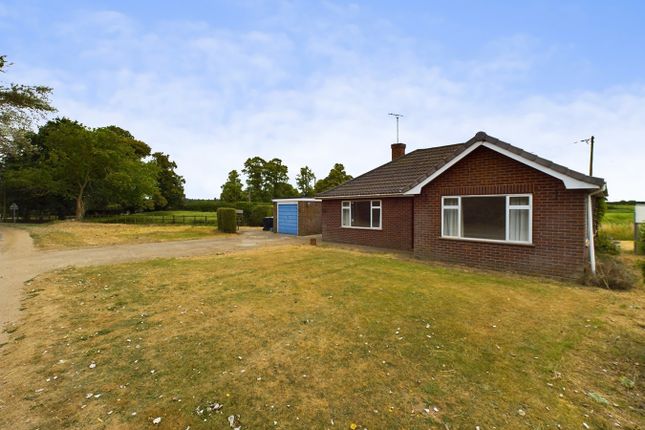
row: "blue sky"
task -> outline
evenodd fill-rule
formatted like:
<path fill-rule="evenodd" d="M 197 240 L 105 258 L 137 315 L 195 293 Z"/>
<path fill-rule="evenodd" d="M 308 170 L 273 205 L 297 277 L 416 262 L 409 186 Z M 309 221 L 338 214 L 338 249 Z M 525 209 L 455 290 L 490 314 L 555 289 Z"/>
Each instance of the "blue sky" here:
<path fill-rule="evenodd" d="M 464 141 L 480 130 L 580 171 L 587 171 L 588 146 L 572 143 L 593 134 L 598 138 L 594 174 L 607 178 L 611 199 L 645 199 L 645 180 L 639 171 L 645 159 L 642 141 L 645 131 L 645 26 L 645 2 L 562 2 L 332 2 L 197 1 L 161 2 L 0 1 L 0 50 L 14 63 L 3 80 L 47 84 L 54 88 L 54 102 L 61 114 L 93 126 L 117 124 L 157 149 L 171 154 L 185 178 L 188 197 L 210 198 L 218 196 L 229 169 L 240 169 L 245 159 L 256 155 L 281 158 L 289 167 L 292 180 L 301 166 L 310 165 L 318 177 L 324 177 L 335 161 L 344 163 L 349 173 L 357 175 L 389 160 L 389 145 L 394 139 L 394 124 L 387 112 L 402 112 L 401 135 L 409 150 Z"/>

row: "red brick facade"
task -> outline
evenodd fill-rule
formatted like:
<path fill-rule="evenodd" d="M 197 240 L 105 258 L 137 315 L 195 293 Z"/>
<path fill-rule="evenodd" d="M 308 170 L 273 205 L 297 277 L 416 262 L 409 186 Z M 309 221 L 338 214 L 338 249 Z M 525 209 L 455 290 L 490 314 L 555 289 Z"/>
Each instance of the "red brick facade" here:
<path fill-rule="evenodd" d="M 479 147 L 422 189 L 421 194 L 412 198 L 383 198 L 383 231 L 346 229 L 340 227 L 341 200 L 323 200 L 323 240 L 399 249 L 413 249 L 416 257 L 462 264 L 483 268 L 570 278 L 578 278 L 586 266 L 585 227 L 585 203 L 587 192 L 583 190 L 567 190 L 561 181 L 539 171 L 484 147 Z M 441 238 L 441 197 L 448 195 L 462 195 L 518 194 L 531 193 L 533 202 L 532 219 L 532 244 L 517 244 L 482 242 Z"/>
<path fill-rule="evenodd" d="M 345 228 L 341 226 L 341 200 L 323 200 L 322 209 L 322 229 L 324 241 L 348 243 L 361 245 L 412 251 L 413 243 L 412 231 L 413 227 L 413 198 L 400 197 L 396 198 L 380 198 L 382 206 L 382 229 L 378 230 L 353 228 Z"/>

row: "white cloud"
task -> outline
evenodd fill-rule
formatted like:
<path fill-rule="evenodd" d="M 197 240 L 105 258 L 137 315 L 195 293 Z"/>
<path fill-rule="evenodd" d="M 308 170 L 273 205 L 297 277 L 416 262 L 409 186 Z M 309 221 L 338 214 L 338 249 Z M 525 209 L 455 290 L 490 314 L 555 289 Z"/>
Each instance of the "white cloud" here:
<path fill-rule="evenodd" d="M 588 147 L 571 143 L 594 133 L 597 139 L 595 174 L 607 178 L 612 199 L 645 199 L 645 192 L 637 173 L 643 160 L 640 137 L 645 134 L 645 87 L 617 87 L 595 92 L 513 96 L 505 87 L 533 69 L 549 51 L 523 34 L 494 42 L 487 49 L 485 66 L 476 61 L 462 63 L 468 72 L 449 76 L 447 69 L 417 57 L 412 47 L 376 46 L 361 27 L 324 21 L 313 23 L 311 31 L 287 29 L 238 31 L 210 27 L 207 23 L 185 21 L 161 22 L 148 29 L 119 12 L 103 11 L 76 17 L 79 22 L 68 22 L 56 28 L 78 55 L 77 64 L 47 66 L 23 63 L 15 69 L 20 78 L 53 85 L 59 112 L 92 126 L 118 124 L 177 161 L 190 197 L 211 198 L 219 195 L 220 187 L 230 169 L 240 169 L 245 159 L 256 155 L 281 158 L 289 167 L 292 178 L 303 164 L 311 166 L 319 178 L 325 176 L 334 162 L 343 162 L 350 173 L 356 176 L 388 160 L 395 127 L 387 112 L 402 112 L 401 135 L 409 150 L 464 141 L 480 130 L 579 171 L 587 172 Z M 356 13 L 358 7 L 351 6 L 348 13 Z"/>

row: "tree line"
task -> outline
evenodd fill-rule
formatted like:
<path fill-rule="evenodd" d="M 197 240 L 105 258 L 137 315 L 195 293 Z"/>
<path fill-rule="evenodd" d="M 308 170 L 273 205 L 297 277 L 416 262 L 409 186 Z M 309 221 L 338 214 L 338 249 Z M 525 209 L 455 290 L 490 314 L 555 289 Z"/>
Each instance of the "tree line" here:
<path fill-rule="evenodd" d="M 261 202 L 268 202 L 275 198 L 311 197 L 318 193 L 325 191 L 352 179 L 352 176 L 347 174 L 342 163 L 336 163 L 325 178 L 317 180 L 313 171 L 307 166 L 301 167 L 295 178 L 297 186 L 293 187 L 289 182 L 288 168 L 278 157 L 267 161 L 257 156 L 246 160 L 241 171 L 245 176 L 246 188 L 243 184 L 241 176 L 238 170 L 233 170 L 228 173 L 228 178 L 221 188 L 220 200 L 226 202 L 238 202 L 242 201 Z"/>
<path fill-rule="evenodd" d="M 176 173 L 177 164 L 166 154 L 152 151 L 147 144 L 137 139 L 128 131 L 114 125 L 96 128 L 90 128 L 69 118 L 59 118 L 49 121 L 34 132 L 34 124 L 56 110 L 49 100 L 52 90 L 48 87 L 0 83 L 0 192 L 2 214 L 5 218 L 9 202 L 18 204 L 23 214 L 44 213 L 62 216 L 72 213 L 80 220 L 89 211 L 134 211 L 182 207 L 184 198 L 184 179 Z M 8 64 L 5 56 L 0 56 L 0 73 L 4 73 Z"/>
<path fill-rule="evenodd" d="M 49 100 L 53 90 L 49 87 L 0 82 L 0 215 L 6 220 L 9 205 L 15 203 L 19 206 L 21 215 L 27 218 L 41 214 L 63 216 L 73 214 L 79 220 L 89 212 L 100 213 L 184 208 L 184 178 L 176 173 L 177 164 L 166 154 L 154 151 L 144 142 L 135 138 L 129 131 L 114 125 L 91 128 L 69 118 L 55 118 L 36 129 L 35 125 L 56 111 Z M 257 156 L 246 159 L 240 172 L 232 170 L 221 190 L 220 200 L 226 202 L 269 202 L 274 198 L 309 197 L 338 185 L 352 178 L 341 163 L 334 164 L 326 177 L 318 180 L 309 166 L 301 167 L 295 178 L 296 188 L 289 183 L 288 167 L 278 158 L 267 160 Z M 5 74 L 8 63 L 5 56 L 0 56 L 0 74 Z"/>

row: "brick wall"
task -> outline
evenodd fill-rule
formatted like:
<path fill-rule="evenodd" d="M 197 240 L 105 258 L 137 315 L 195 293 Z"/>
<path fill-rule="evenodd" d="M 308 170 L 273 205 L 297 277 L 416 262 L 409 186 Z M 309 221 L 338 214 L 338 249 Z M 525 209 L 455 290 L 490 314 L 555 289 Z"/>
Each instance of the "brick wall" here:
<path fill-rule="evenodd" d="M 317 234 L 321 234 L 321 202 L 300 202 L 299 205 L 298 224 L 299 222 L 298 231 L 298 235 L 303 236 Z"/>
<path fill-rule="evenodd" d="M 322 207 L 322 235 L 324 241 L 350 243 L 360 245 L 403 250 L 411 250 L 413 245 L 412 233 L 413 223 L 412 219 L 413 211 L 413 198 L 382 198 L 382 230 L 357 229 L 341 227 L 341 200 L 323 200 Z"/>
<path fill-rule="evenodd" d="M 585 229 L 585 190 L 566 190 L 561 181 L 481 146 L 425 187 L 414 201 L 414 248 L 415 256 L 448 262 L 452 262 L 484 268 L 571 278 L 576 278 L 581 275 L 586 264 Z M 533 197 L 533 245 L 474 242 L 441 238 L 441 196 L 450 195 L 506 194 L 507 193 L 531 193 Z"/>

